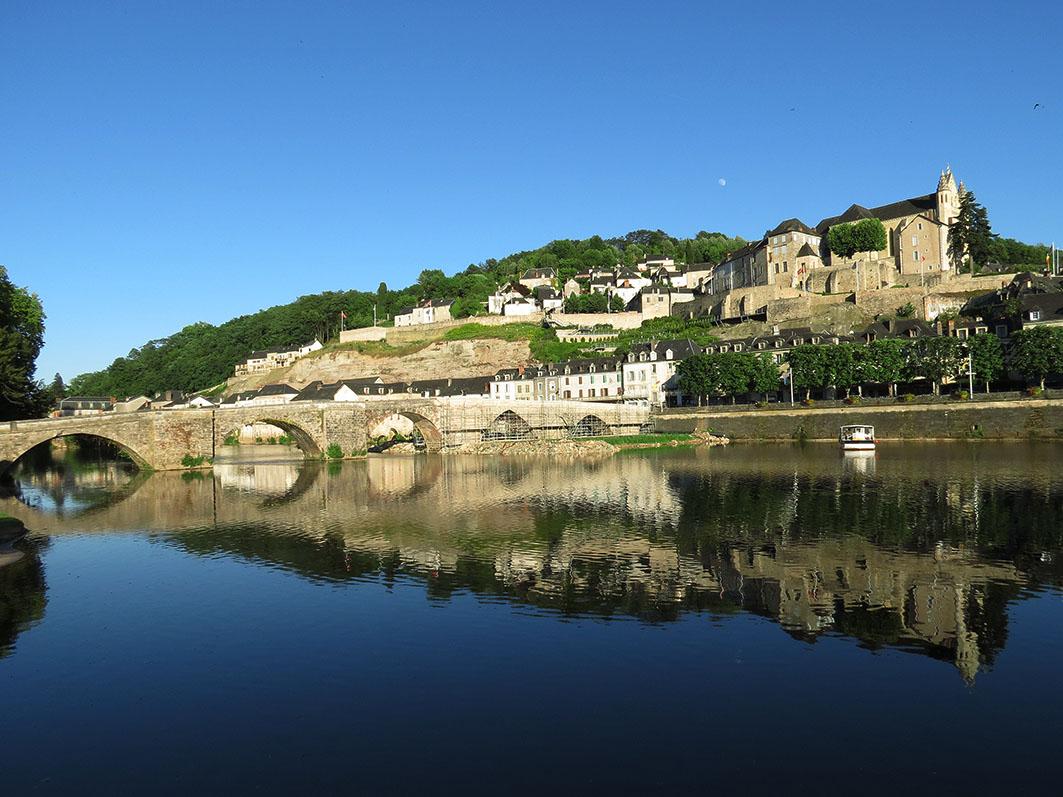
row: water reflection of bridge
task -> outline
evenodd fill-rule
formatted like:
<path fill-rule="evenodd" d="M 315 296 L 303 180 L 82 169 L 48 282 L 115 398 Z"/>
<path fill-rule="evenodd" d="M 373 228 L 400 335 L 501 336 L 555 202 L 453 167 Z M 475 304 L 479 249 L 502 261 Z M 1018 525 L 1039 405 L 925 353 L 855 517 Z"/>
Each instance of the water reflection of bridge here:
<path fill-rule="evenodd" d="M 1006 603 L 1039 576 L 1030 552 L 1052 542 L 1035 535 L 1058 532 L 1049 513 L 1059 510 L 1059 492 L 1045 472 L 1020 460 L 1024 483 L 964 458 L 908 461 L 903 467 L 883 458 L 872 476 L 852 472 L 834 455 L 774 450 L 769 460 L 750 447 L 744 451 L 667 457 L 621 457 L 594 464 L 453 457 L 383 457 L 339 467 L 288 465 L 225 466 L 199 478 L 157 473 L 120 502 L 77 517 L 55 518 L 21 507 L 3 508 L 36 530 L 52 534 L 99 529 L 161 531 L 189 551 L 248 556 L 319 579 L 343 579 L 401 573 L 423 580 L 432 596 L 444 597 L 457 589 L 504 596 L 553 611 L 605 615 L 621 613 L 661 622 L 690 610 L 718 614 L 743 609 L 771 617 L 794 636 L 811 641 L 823 634 L 844 634 L 869 647 L 894 646 L 952 661 L 968 680 L 993 658 L 1006 639 Z M 1016 501 L 1042 508 L 1026 512 L 1023 532 L 1037 539 L 1018 539 L 1008 509 Z"/>

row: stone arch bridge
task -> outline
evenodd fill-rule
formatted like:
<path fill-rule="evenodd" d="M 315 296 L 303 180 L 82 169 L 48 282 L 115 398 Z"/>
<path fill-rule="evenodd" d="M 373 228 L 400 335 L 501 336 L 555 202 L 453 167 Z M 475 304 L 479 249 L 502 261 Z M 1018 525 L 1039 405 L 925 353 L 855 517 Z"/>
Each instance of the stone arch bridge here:
<path fill-rule="evenodd" d="M 400 398 L 353 402 L 300 402 L 231 408 L 146 411 L 7 422 L 0 425 L 0 473 L 6 470 L 30 449 L 48 440 L 71 435 L 90 435 L 109 440 L 124 449 L 137 464 L 159 470 L 182 469 L 185 457 L 212 459 L 228 436 L 248 424 L 262 422 L 277 426 L 291 436 L 307 457 L 319 458 L 334 444 L 348 457 L 364 454 L 370 432 L 394 414 L 411 419 L 432 451 L 486 439 L 555 438 L 580 435 L 638 433 L 649 421 L 649 408 L 629 405 L 563 401 L 505 401 L 481 398 Z"/>

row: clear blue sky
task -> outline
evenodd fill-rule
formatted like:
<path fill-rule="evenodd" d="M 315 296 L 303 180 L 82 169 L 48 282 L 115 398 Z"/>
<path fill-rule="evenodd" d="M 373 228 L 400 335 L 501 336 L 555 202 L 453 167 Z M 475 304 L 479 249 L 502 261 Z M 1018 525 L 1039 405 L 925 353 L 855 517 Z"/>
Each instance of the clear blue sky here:
<path fill-rule="evenodd" d="M 752 237 L 790 215 L 813 223 L 856 202 L 872 206 L 932 191 L 946 161 L 978 195 L 998 232 L 1032 242 L 1063 239 L 1063 14 L 1058 3 L 997 2 L 856 4 L 609 2 L 359 3 L 267 2 L 76 3 L 0 0 L 0 257 L 15 281 L 39 292 L 50 318 L 38 375 L 71 377 L 198 319 L 215 323 L 320 290 L 406 285 L 426 266 L 454 270 L 563 237 L 608 236 L 647 226 L 686 236 L 704 228 Z"/>

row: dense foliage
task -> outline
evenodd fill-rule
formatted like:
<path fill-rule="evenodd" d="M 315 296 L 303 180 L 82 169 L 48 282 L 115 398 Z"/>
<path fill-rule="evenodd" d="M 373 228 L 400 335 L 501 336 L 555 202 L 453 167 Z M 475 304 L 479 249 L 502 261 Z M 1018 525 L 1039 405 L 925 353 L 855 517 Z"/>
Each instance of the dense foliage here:
<path fill-rule="evenodd" d="M 737 395 L 748 393 L 767 393 L 776 389 L 779 382 L 778 370 L 770 355 L 764 354 L 758 355 L 748 352 L 729 352 L 725 353 L 703 353 L 688 358 L 678 364 L 677 373 L 680 390 L 687 395 L 698 397 L 700 404 L 702 397 L 726 395 L 734 402 Z"/>
<path fill-rule="evenodd" d="M 885 228 L 880 220 L 870 217 L 851 224 L 846 223 L 833 225 L 828 232 L 828 243 L 832 253 L 844 257 L 850 257 L 856 253 L 880 251 L 887 248 L 887 242 Z"/>
<path fill-rule="evenodd" d="M 531 268 L 555 268 L 561 282 L 587 269 L 616 267 L 617 262 L 631 266 L 647 255 L 672 256 L 679 262 L 718 262 L 723 255 L 746 242 L 714 232 L 700 232 L 692 239 L 677 239 L 661 231 L 638 230 L 614 239 L 557 240 L 540 248 L 470 265 L 462 272 L 448 278 L 441 269 L 424 269 L 415 284 L 400 290 L 392 290 L 382 281 L 376 291 L 339 291 L 301 297 L 293 303 L 273 307 L 217 325 L 195 323 L 166 338 L 150 341 L 100 371 L 84 374 L 71 381 L 68 392 L 122 397 L 139 394 L 152 394 L 169 388 L 195 392 L 218 384 L 231 375 L 233 368 L 254 350 L 306 342 L 315 337 L 326 343 L 338 336 L 341 310 L 347 314 L 347 328 L 371 326 L 376 308 L 377 318 L 384 324 L 399 310 L 428 298 L 454 298 L 453 314 L 460 318 L 481 314 L 488 297 L 499 285 L 515 279 Z M 554 353 L 563 349 L 546 346 Z"/>
<path fill-rule="evenodd" d="M 12 284 L 4 267 L 0 265 L 0 421 L 38 416 L 47 406 L 46 390 L 35 380 L 36 360 L 43 344 L 45 314 L 41 303 L 36 294 Z"/>
<path fill-rule="evenodd" d="M 968 190 L 961 195 L 958 217 L 949 229 L 948 240 L 948 256 L 958 270 L 963 262 L 969 263 L 972 272 L 988 264 L 991 257 L 993 241 L 996 237 L 992 230 L 985 207 L 978 203 L 974 193 Z"/>
<path fill-rule="evenodd" d="M 625 304 L 622 298 L 615 294 L 609 297 L 601 293 L 574 294 L 564 299 L 564 312 L 569 313 L 592 313 L 619 312 L 625 310 Z"/>
<path fill-rule="evenodd" d="M 1022 330 L 1015 335 L 1011 354 L 1013 368 L 1027 378 L 1037 382 L 1043 390 L 1046 376 L 1063 373 L 1063 327 L 1038 326 Z"/>
<path fill-rule="evenodd" d="M 1014 239 L 994 236 L 989 245 L 989 265 L 1029 267 L 1031 269 L 1040 269 L 1049 265 L 1050 253 L 1050 247 L 1043 244 L 1027 244 Z"/>

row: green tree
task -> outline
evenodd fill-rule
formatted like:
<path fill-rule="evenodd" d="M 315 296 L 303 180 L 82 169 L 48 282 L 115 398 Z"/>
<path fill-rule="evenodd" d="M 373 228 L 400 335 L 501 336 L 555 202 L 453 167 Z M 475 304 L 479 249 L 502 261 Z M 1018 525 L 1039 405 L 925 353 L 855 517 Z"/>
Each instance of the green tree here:
<path fill-rule="evenodd" d="M 904 378 L 907 359 L 906 349 L 908 345 L 906 341 L 895 339 L 880 339 L 871 342 L 866 348 L 866 352 L 862 359 L 862 372 L 866 381 L 877 384 L 888 386 L 888 394 L 894 396 L 896 391 L 896 383 Z"/>
<path fill-rule="evenodd" d="M 52 402 L 56 403 L 66 396 L 66 387 L 61 374 L 56 373 L 47 390 L 48 396 Z"/>
<path fill-rule="evenodd" d="M 912 376 L 922 377 L 930 381 L 935 394 L 940 393 L 940 385 L 955 378 L 961 371 L 965 361 L 965 357 L 959 339 L 951 337 L 924 337 L 913 341 L 907 350 L 909 357 L 909 371 Z"/>
<path fill-rule="evenodd" d="M 828 231 L 828 242 L 831 252 L 842 257 L 850 257 L 856 253 L 886 250 L 887 244 L 885 228 L 880 220 L 873 218 L 868 218 L 852 224 L 845 223 L 832 226 Z"/>
<path fill-rule="evenodd" d="M 948 244 L 948 255 L 958 272 L 966 258 L 969 262 L 971 273 L 974 274 L 977 268 L 987 265 L 993 251 L 993 241 L 997 236 L 992 232 L 986 209 L 977 201 L 973 192 L 968 190 L 961 195 L 959 211 L 956 221 L 949 227 Z"/>
<path fill-rule="evenodd" d="M 1063 328 L 1044 326 L 1035 326 L 1020 331 L 1014 336 L 1011 354 L 1012 366 L 1027 379 L 1036 379 L 1043 390 L 1046 376 L 1063 372 Z"/>
<path fill-rule="evenodd" d="M 876 218 L 861 219 L 853 225 L 852 238 L 856 252 L 873 252 L 887 249 L 887 240 L 885 228 L 880 220 Z"/>
<path fill-rule="evenodd" d="M 691 356 L 680 362 L 676 368 L 680 390 L 687 395 L 697 397 L 698 405 L 702 404 L 704 397 L 719 392 L 720 386 L 718 363 L 714 356 L 702 353 Z"/>
<path fill-rule="evenodd" d="M 45 314 L 38 296 L 24 288 L 15 287 L 10 280 L 5 267 L 0 266 L 0 421 L 39 416 L 46 409 L 47 394 L 34 379 L 37 358 L 43 344 Z"/>
<path fill-rule="evenodd" d="M 827 365 L 823 351 L 824 347 L 806 344 L 791 349 L 787 355 L 794 387 L 804 390 L 806 399 L 810 397 L 811 388 L 821 388 L 828 384 L 827 379 Z"/>
<path fill-rule="evenodd" d="M 985 384 L 986 393 L 990 392 L 990 382 L 1001 377 L 1004 372 L 1004 358 L 1003 347 L 1000 340 L 995 334 L 983 333 L 970 337 L 967 341 L 967 349 L 971 358 L 972 369 L 976 378 Z"/>
<path fill-rule="evenodd" d="M 709 355 L 717 358 L 719 370 L 719 390 L 730 397 L 734 404 L 737 395 L 749 391 L 754 374 L 755 366 L 755 357 L 749 352 L 728 352 L 715 355 Z"/>
<path fill-rule="evenodd" d="M 853 233 L 853 227 L 849 224 L 837 224 L 829 228 L 828 233 L 828 243 L 830 251 L 834 254 L 843 257 L 850 257 L 857 251 Z"/>
<path fill-rule="evenodd" d="M 609 310 L 612 312 L 620 312 L 624 311 L 626 306 L 622 298 L 616 294 L 612 294 L 609 299 Z"/>
<path fill-rule="evenodd" d="M 779 385 L 779 370 L 770 354 L 763 353 L 754 357 L 750 373 L 749 389 L 755 392 L 764 394 L 766 401 L 768 393 L 777 389 Z"/>

